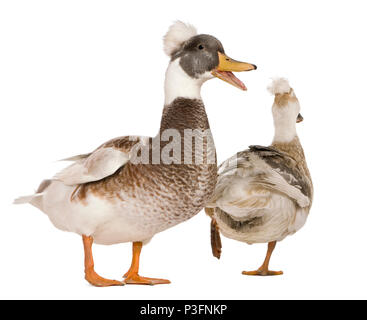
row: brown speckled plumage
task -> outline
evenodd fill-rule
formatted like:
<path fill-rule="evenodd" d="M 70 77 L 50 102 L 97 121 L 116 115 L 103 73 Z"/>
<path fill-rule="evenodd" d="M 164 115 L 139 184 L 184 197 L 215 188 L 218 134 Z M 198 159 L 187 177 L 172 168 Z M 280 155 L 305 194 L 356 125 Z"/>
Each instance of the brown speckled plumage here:
<path fill-rule="evenodd" d="M 101 180 L 87 183 L 78 187 L 77 196 L 79 200 L 85 199 L 89 193 L 113 201 L 129 201 L 133 200 L 141 207 L 146 208 L 146 215 L 155 215 L 155 223 L 160 223 L 163 229 L 177 223 L 188 219 L 200 211 L 211 196 L 216 185 L 217 171 L 217 164 L 205 164 L 207 152 L 215 152 L 215 150 L 206 150 L 207 143 L 204 139 L 204 164 L 172 164 L 168 165 L 160 164 L 134 164 L 129 162 L 112 175 Z M 210 129 L 204 106 L 201 100 L 179 98 L 164 108 L 161 124 L 160 133 L 167 129 L 177 129 L 183 135 L 183 129 Z M 113 147 L 126 152 L 130 151 L 137 141 L 130 141 L 129 137 L 122 137 L 108 141 L 100 147 Z M 161 141 L 161 149 L 167 144 Z M 183 158 L 184 148 L 180 148 Z M 152 199 L 158 199 L 155 204 Z M 149 145 L 153 142 L 150 138 Z"/>

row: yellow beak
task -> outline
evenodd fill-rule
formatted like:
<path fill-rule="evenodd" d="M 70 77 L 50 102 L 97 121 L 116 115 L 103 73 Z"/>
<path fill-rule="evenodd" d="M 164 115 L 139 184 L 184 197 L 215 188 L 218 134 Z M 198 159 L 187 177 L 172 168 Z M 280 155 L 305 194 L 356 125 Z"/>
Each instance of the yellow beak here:
<path fill-rule="evenodd" d="M 216 69 L 212 71 L 212 75 L 216 76 L 222 80 L 227 82 L 242 90 L 247 90 L 246 86 L 237 78 L 234 76 L 232 72 L 236 72 L 256 70 L 257 69 L 256 65 L 244 62 L 237 61 L 230 58 L 223 53 L 218 52 L 219 61 L 219 65 Z"/>
<path fill-rule="evenodd" d="M 225 54 L 218 52 L 219 60 L 219 64 L 217 68 L 218 71 L 227 71 L 236 72 L 247 71 L 256 70 L 257 66 L 256 65 L 244 62 L 237 61 L 230 58 Z"/>

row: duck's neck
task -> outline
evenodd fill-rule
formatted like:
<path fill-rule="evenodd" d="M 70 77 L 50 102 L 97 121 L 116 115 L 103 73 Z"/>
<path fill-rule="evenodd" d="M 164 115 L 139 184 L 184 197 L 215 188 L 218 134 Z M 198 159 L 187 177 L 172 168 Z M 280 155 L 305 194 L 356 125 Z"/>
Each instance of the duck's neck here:
<path fill-rule="evenodd" d="M 214 142 L 211 133 L 204 105 L 202 100 L 196 99 L 183 98 L 179 97 L 169 104 L 164 107 L 159 135 L 160 139 L 160 147 L 162 151 L 169 145 L 177 147 L 172 155 L 181 164 L 187 164 L 202 165 L 206 168 L 213 166 L 216 168 L 216 155 Z"/>
<path fill-rule="evenodd" d="M 207 116 L 204 105 L 202 100 L 197 99 L 193 99 L 178 97 L 170 104 L 165 106 L 162 114 L 160 131 L 161 133 L 166 130 L 173 129 L 179 131 L 182 135 L 183 139 L 184 130 L 193 130 L 197 129 L 201 130 L 205 130 L 209 129 L 209 124 Z"/>
<path fill-rule="evenodd" d="M 290 142 L 297 136 L 296 127 L 296 121 L 295 117 L 292 112 L 289 112 L 285 109 L 290 107 L 288 106 L 284 106 L 283 109 L 279 109 L 279 107 L 273 107 L 274 130 L 275 128 L 274 134 L 273 143 L 286 143 Z"/>
<path fill-rule="evenodd" d="M 180 152 L 175 155 L 184 163 L 191 163 L 208 165 L 216 167 L 216 159 L 214 143 L 211 134 L 208 120 L 204 105 L 201 99 L 200 91 L 203 80 L 194 79 L 188 76 L 181 68 L 177 62 L 171 62 L 166 73 L 165 91 L 166 95 L 165 104 L 162 116 L 159 135 L 162 141 L 160 143 L 161 150 L 165 149 L 168 144 L 171 144 L 171 138 L 167 139 L 169 136 L 173 138 L 172 142 L 179 140 L 181 145 Z M 202 157 L 198 155 L 202 149 Z M 189 160 L 185 162 L 187 155 Z"/>
<path fill-rule="evenodd" d="M 287 124 L 283 123 L 279 125 L 275 125 L 275 131 L 273 141 L 273 143 L 287 143 L 292 141 L 297 135 L 295 124 Z"/>
<path fill-rule="evenodd" d="M 175 129 L 183 132 L 186 129 L 200 129 L 204 130 L 209 129 L 209 126 L 205 108 L 200 95 L 201 87 L 204 81 L 190 77 L 181 67 L 178 59 L 170 62 L 166 72 L 165 85 L 165 104 L 162 117 L 160 131 L 171 129 Z"/>
<path fill-rule="evenodd" d="M 201 89 L 202 83 L 203 85 L 203 80 L 190 77 L 181 67 L 179 63 L 179 59 L 175 59 L 174 61 L 171 61 L 167 69 L 165 79 L 165 104 L 166 106 L 170 104 L 177 98 L 181 98 L 196 99 L 201 100 L 201 94 L 200 96 Z"/>

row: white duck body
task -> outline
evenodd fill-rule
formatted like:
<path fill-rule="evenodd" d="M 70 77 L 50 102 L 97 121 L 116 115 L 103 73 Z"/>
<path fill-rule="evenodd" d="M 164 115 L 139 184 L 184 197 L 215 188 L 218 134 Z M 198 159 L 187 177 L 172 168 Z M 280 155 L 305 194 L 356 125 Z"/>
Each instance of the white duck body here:
<path fill-rule="evenodd" d="M 78 187 L 65 185 L 62 181 L 52 180 L 52 182 L 43 194 L 39 202 L 33 201 L 31 203 L 38 207 L 47 215 L 55 227 L 61 230 L 75 233 L 82 235 L 92 236 L 95 243 L 107 245 L 126 242 L 133 242 L 140 241 L 146 243 L 157 233 L 164 230 L 163 225 L 158 224 L 156 219 L 157 215 L 149 214 L 138 204 L 134 203 L 134 197 L 125 196 L 126 201 L 113 201 L 90 192 L 87 193 L 84 199 L 76 201 L 72 200 L 74 191 Z M 153 198 L 150 202 L 152 206 L 156 205 Z"/>
<path fill-rule="evenodd" d="M 227 160 L 219 167 L 218 176 L 218 181 L 213 198 L 207 206 L 215 209 L 206 211 L 213 216 L 222 234 L 227 237 L 250 244 L 255 243 L 267 243 L 281 240 L 299 230 L 305 223 L 312 203 L 313 191 L 312 183 L 302 147 L 296 134 L 296 119 L 299 112 L 299 103 L 294 93 L 285 80 L 281 79 L 273 82 L 272 92 L 276 95 L 273 110 L 275 133 L 273 142 L 270 147 L 252 146 L 247 150 L 239 153 Z"/>
<path fill-rule="evenodd" d="M 144 232 L 139 228 L 134 228 L 134 224 L 128 224 L 126 215 L 129 211 L 123 208 L 120 203 L 115 203 L 89 193 L 87 197 L 84 201 L 72 201 L 72 195 L 76 187 L 66 185 L 61 181 L 53 180 L 43 195 L 39 203 L 39 207 L 49 218 L 55 227 L 61 230 L 72 232 L 82 235 L 92 236 L 95 243 L 102 244 L 111 244 L 130 241 L 145 241 L 152 237 L 151 232 Z M 139 219 L 139 213 L 134 219 Z M 38 206 L 33 200 L 31 203 Z"/>
<path fill-rule="evenodd" d="M 89 192 L 86 198 L 81 201 L 74 201 L 70 200 L 76 187 L 66 186 L 63 182 L 59 181 L 53 180 L 42 197 L 42 207 L 39 208 L 49 217 L 54 226 L 61 230 L 72 232 L 82 235 L 92 236 L 95 243 L 107 245 L 126 242 L 135 242 L 140 241 L 144 243 L 148 242 L 155 234 L 186 220 L 198 212 L 193 212 L 191 216 L 187 217 L 176 217 L 168 215 L 166 223 L 163 224 L 159 216 L 164 214 L 164 210 L 156 210 L 147 208 L 147 203 L 137 203 L 134 197 L 125 196 L 126 201 L 112 201 Z M 160 208 L 162 205 L 162 201 L 151 199 L 150 206 Z"/>

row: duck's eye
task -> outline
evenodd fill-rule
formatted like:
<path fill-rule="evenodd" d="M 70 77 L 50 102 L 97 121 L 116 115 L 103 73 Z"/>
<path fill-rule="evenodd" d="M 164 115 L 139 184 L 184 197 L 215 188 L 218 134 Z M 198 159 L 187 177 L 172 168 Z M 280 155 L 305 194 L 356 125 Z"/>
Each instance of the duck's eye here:
<path fill-rule="evenodd" d="M 198 49 L 201 50 L 205 49 L 204 48 L 204 46 L 200 44 L 199 46 L 198 44 Z"/>

